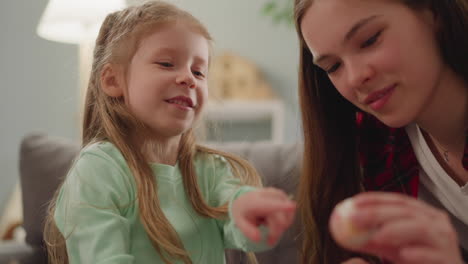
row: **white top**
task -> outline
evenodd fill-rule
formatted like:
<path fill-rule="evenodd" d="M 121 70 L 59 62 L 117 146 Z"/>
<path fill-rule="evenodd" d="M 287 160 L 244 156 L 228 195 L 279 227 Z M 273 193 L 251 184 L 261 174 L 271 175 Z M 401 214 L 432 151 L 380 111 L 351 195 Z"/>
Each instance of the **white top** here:
<path fill-rule="evenodd" d="M 418 198 L 436 207 L 444 209 L 449 213 L 453 221 L 454 226 L 458 234 L 460 242 L 463 248 L 468 249 L 468 183 L 461 187 L 454 181 L 442 167 L 437 160 L 430 149 L 419 127 L 415 124 L 411 124 L 405 128 L 410 140 L 415 154 L 420 166 L 420 177 Z"/>

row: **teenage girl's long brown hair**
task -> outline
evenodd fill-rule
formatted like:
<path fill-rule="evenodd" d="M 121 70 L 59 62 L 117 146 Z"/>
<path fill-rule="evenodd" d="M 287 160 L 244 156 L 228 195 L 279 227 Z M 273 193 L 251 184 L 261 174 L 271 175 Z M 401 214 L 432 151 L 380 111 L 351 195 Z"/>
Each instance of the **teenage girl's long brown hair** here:
<path fill-rule="evenodd" d="M 179 21 L 187 23 L 211 43 L 211 38 L 205 27 L 195 18 L 188 13 L 170 4 L 160 1 L 152 1 L 142 5 L 131 7 L 108 15 L 102 25 L 95 44 L 91 76 L 88 86 L 85 102 L 84 117 L 82 131 L 82 147 L 86 146 L 94 142 L 107 141 L 112 143 L 120 150 L 127 162 L 134 176 L 137 188 L 137 196 L 140 215 L 140 219 L 154 247 L 165 263 L 169 264 L 173 260 L 180 260 L 187 264 L 192 263 L 177 233 L 169 222 L 161 209 L 157 193 L 157 184 L 153 173 L 140 147 L 128 140 L 128 136 L 136 132 L 143 133 L 149 133 L 146 126 L 134 118 L 125 105 L 122 98 L 114 98 L 106 95 L 101 88 L 100 81 L 101 72 L 105 64 L 117 64 L 127 67 L 141 40 L 147 33 L 164 24 Z M 196 145 L 193 131 L 190 130 L 182 134 L 179 150 L 178 162 L 181 170 L 185 191 L 195 211 L 202 216 L 212 218 L 226 217 L 227 206 L 211 207 L 206 203 L 198 186 L 194 163 L 194 157 L 198 152 L 217 154 L 225 157 L 229 162 L 235 176 L 239 177 L 244 184 L 256 186 L 261 186 L 260 179 L 254 168 L 245 161 L 233 155 Z M 51 202 L 46 222 L 44 234 L 50 263 L 68 263 L 65 239 L 59 231 L 53 218 L 55 207 L 55 199 Z M 254 259 L 252 253 L 249 258 Z"/>
<path fill-rule="evenodd" d="M 304 144 L 303 169 L 298 190 L 298 200 L 302 223 L 302 236 L 303 240 L 301 252 L 302 264 L 332 264 L 341 263 L 353 254 L 341 248 L 334 242 L 328 230 L 329 217 L 333 208 L 338 202 L 363 190 L 361 182 L 362 177 L 358 159 L 357 135 L 355 121 L 357 109 L 340 95 L 329 79 L 326 73 L 313 63 L 313 57 L 306 44 L 301 29 L 302 19 L 308 8 L 313 5 L 313 0 L 295 0 L 294 9 L 294 17 L 300 45 L 299 50 L 300 61 L 299 74 L 299 94 L 302 117 Z M 415 10 L 430 8 L 441 22 L 441 29 L 438 35 L 439 46 L 446 63 L 460 76 L 468 83 L 468 5 L 468 0 L 396 0 Z"/>

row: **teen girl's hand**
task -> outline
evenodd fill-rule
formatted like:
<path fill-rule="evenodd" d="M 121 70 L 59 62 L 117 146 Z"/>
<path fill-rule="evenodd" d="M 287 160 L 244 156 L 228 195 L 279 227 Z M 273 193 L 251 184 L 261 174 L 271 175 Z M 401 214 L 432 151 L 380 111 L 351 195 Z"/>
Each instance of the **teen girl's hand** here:
<path fill-rule="evenodd" d="M 264 188 L 246 193 L 237 198 L 232 205 L 232 216 L 237 227 L 243 232 L 245 236 L 253 241 L 258 242 L 261 240 L 261 233 L 259 229 L 261 225 L 268 227 L 268 236 L 267 241 L 269 245 L 274 245 L 285 231 L 293 222 L 296 208 L 296 203 L 289 199 L 286 193 L 280 190 L 273 188 Z"/>
<path fill-rule="evenodd" d="M 352 230 L 367 231 L 368 239 L 357 244 L 348 243 L 341 238 L 338 230 L 340 225 L 336 225 L 338 210 L 333 211 L 330 223 L 332 234 L 339 244 L 349 249 L 382 257 L 394 263 L 401 264 L 414 264 L 418 263 L 437 264 L 462 264 L 457 235 L 447 214 L 422 202 L 410 197 L 393 193 L 369 192 L 357 195 L 352 200 L 354 210 L 349 214 L 348 221 L 353 226 Z"/>

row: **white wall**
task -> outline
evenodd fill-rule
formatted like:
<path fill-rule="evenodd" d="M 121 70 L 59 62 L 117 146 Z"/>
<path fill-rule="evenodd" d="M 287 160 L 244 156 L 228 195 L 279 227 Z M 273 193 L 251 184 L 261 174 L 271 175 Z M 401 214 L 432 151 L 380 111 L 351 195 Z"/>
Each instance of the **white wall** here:
<path fill-rule="evenodd" d="M 75 139 L 78 135 L 77 122 L 75 115 L 77 103 L 77 92 L 78 75 L 76 74 L 78 65 L 77 56 L 78 51 L 76 46 L 51 42 L 38 37 L 35 32 L 36 26 L 46 4 L 47 0 L 1 0 L 0 5 L 0 121 L 1 126 L 0 149 L 0 212 L 4 209 L 6 200 L 13 190 L 18 178 L 18 153 L 20 141 L 24 135 L 33 131 L 43 131 L 52 135 Z"/>
<path fill-rule="evenodd" d="M 39 38 L 34 31 L 48 0 L 0 0 L 0 79 L 1 83 L 0 106 L 1 137 L 0 146 L 0 213 L 18 178 L 18 151 L 21 138 L 32 131 L 42 131 L 55 136 L 77 139 L 79 134 L 77 116 L 78 88 L 78 50 L 76 46 L 52 42 Z M 207 26 L 215 40 L 215 50 L 219 52 L 228 50 L 251 59 L 262 69 L 278 95 L 285 101 L 287 107 L 285 141 L 292 142 L 299 138 L 299 118 L 296 93 L 297 71 L 297 43 L 294 28 L 283 25 L 275 26 L 270 19 L 259 14 L 263 0 L 172 0 L 179 6 L 191 12 Z M 140 0 L 128 0 L 134 3 Z"/>

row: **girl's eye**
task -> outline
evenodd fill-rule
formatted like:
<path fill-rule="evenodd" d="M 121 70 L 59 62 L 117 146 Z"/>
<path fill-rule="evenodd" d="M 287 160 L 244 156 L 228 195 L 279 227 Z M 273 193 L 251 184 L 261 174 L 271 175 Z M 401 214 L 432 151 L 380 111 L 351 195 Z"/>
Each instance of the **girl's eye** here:
<path fill-rule="evenodd" d="M 202 72 L 198 71 L 193 71 L 193 74 L 199 77 L 204 77 L 204 74 Z"/>
<path fill-rule="evenodd" d="M 340 68 L 341 63 L 336 63 L 333 65 L 328 69 L 326 71 L 327 74 L 331 74 L 338 70 L 339 66 Z"/>
<path fill-rule="evenodd" d="M 174 65 L 168 62 L 156 62 L 156 64 L 157 64 L 164 67 L 169 68 L 169 67 L 173 67 Z"/>
<path fill-rule="evenodd" d="M 374 44 L 378 39 L 382 32 L 383 31 L 380 31 L 378 32 L 370 38 L 361 44 L 360 48 L 365 48 L 370 46 Z"/>

